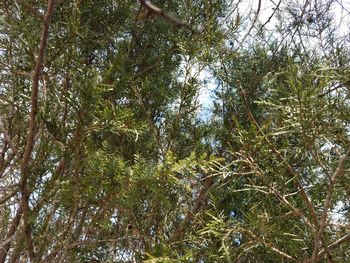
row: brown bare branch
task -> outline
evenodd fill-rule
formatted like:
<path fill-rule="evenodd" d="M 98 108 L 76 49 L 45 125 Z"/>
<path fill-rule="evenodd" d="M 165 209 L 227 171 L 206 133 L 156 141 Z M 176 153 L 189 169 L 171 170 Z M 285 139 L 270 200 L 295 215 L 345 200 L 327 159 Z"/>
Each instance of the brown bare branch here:
<path fill-rule="evenodd" d="M 323 236 L 325 228 L 326 228 L 327 224 L 328 216 L 328 212 L 331 206 L 331 202 L 333 198 L 334 187 L 336 179 L 344 172 L 344 167 L 345 163 L 349 156 L 350 152 L 350 146 L 349 148 L 346 152 L 339 160 L 338 165 L 334 173 L 330 179 L 326 197 L 323 208 L 323 212 L 321 218 L 320 224 L 318 232 L 314 241 L 314 248 L 311 260 L 312 263 L 317 262 L 318 262 L 319 259 L 318 252 L 320 248 L 321 244 L 321 240 Z"/>
<path fill-rule="evenodd" d="M 323 97 L 341 88 L 345 88 L 349 89 L 350 87 L 350 80 L 346 81 L 345 83 L 341 83 L 337 85 L 322 93 L 317 96 L 322 97 Z"/>
<path fill-rule="evenodd" d="M 33 74 L 33 84 L 31 98 L 31 109 L 28 133 L 26 141 L 26 145 L 20 168 L 21 172 L 21 191 L 22 197 L 21 204 L 23 212 L 24 231 L 26 239 L 26 243 L 29 257 L 31 262 L 34 262 L 35 256 L 33 243 L 32 236 L 32 232 L 30 219 L 29 215 L 30 213 L 29 200 L 30 192 L 28 188 L 29 164 L 34 146 L 34 142 L 36 126 L 36 117 L 38 109 L 38 100 L 39 80 L 42 70 L 48 41 L 49 27 L 53 13 L 56 2 L 56 0 L 49 0 L 47 10 L 43 20 L 43 32 L 42 32 L 39 50 Z"/>
<path fill-rule="evenodd" d="M 349 233 L 344 236 L 340 238 L 336 241 L 332 243 L 328 246 L 327 245 L 327 250 L 332 250 L 338 247 L 342 244 L 346 242 L 350 241 L 350 233 Z M 325 249 L 322 249 L 319 253 L 317 257 L 317 259 L 319 259 L 321 258 L 327 253 Z"/>
<path fill-rule="evenodd" d="M 16 215 L 13 220 L 8 233 L 7 233 L 5 242 L 2 243 L 0 249 L 0 262 L 5 262 L 7 254 L 10 248 L 12 239 L 20 223 L 20 222 L 22 215 L 22 209 L 20 206 L 17 211 Z"/>
<path fill-rule="evenodd" d="M 299 194 L 300 193 L 302 198 L 306 204 L 315 224 L 318 220 L 317 215 L 313 206 L 309 198 L 306 193 L 304 188 L 299 180 L 299 176 L 297 173 L 276 148 L 274 144 L 270 141 L 255 119 L 253 115 L 250 110 L 247 100 L 246 95 L 245 95 L 243 90 L 240 86 L 240 83 L 238 83 L 240 88 L 240 92 L 244 102 L 245 109 L 251 122 L 257 129 L 267 143 L 269 147 L 272 152 L 277 158 L 286 168 L 289 173 L 296 183 L 297 186 L 300 190 Z"/>
<path fill-rule="evenodd" d="M 147 10 L 148 14 L 148 16 L 153 15 L 157 16 L 179 27 L 185 27 L 189 29 L 193 32 L 195 31 L 185 22 L 179 20 L 170 14 L 166 12 L 162 9 L 154 5 L 148 1 L 144 0 L 140 0 L 140 4 Z"/>
<path fill-rule="evenodd" d="M 282 2 L 282 0 L 280 0 L 274 9 L 273 12 L 267 20 L 260 28 L 261 31 L 271 20 L 275 15 L 275 14 L 279 9 L 280 5 Z"/>
<path fill-rule="evenodd" d="M 251 122 L 257 129 L 267 143 L 269 147 L 272 152 L 277 158 L 286 168 L 298 189 L 302 199 L 304 201 L 316 227 L 319 227 L 319 221 L 314 207 L 301 182 L 300 182 L 298 173 L 297 173 L 276 148 L 274 144 L 270 141 L 255 119 L 249 107 L 247 99 L 245 94 L 239 82 L 238 84 L 239 90 L 241 95 L 243 99 L 245 109 Z M 327 248 L 324 238 L 321 235 L 321 241 L 330 261 L 333 262 L 332 257 L 330 253 Z M 317 235 L 315 232 L 315 239 Z"/>
<path fill-rule="evenodd" d="M 184 232 L 187 228 L 189 224 L 192 220 L 196 214 L 198 214 L 205 204 L 214 185 L 213 178 L 212 176 L 209 176 L 207 172 L 202 169 L 204 171 L 202 171 L 204 175 L 204 184 L 197 197 L 191 209 L 186 213 L 185 217 L 182 222 L 175 230 L 173 235 L 171 239 L 173 242 L 178 240 L 178 239 Z"/>

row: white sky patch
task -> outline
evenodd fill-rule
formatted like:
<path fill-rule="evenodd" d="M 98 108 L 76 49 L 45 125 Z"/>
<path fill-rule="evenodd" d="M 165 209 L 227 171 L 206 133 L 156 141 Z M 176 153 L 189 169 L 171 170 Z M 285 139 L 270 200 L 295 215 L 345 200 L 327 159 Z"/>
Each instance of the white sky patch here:
<path fill-rule="evenodd" d="M 348 34 L 350 30 L 350 1 L 348 0 L 345 1 L 341 0 L 335 0 L 335 6 L 334 4 L 332 9 L 334 16 L 335 21 L 339 32 L 342 35 L 348 35 Z"/>
<path fill-rule="evenodd" d="M 188 57 L 184 57 L 179 68 L 179 74 L 177 74 L 177 80 L 182 83 L 185 84 L 190 80 L 188 79 L 195 78 L 199 83 L 197 94 L 197 101 L 200 107 L 199 115 L 201 119 L 208 119 L 210 114 L 210 108 L 212 104 L 213 100 L 213 91 L 217 88 L 216 79 L 210 69 L 204 64 L 194 60 L 190 60 Z M 179 98 L 174 104 L 175 108 L 180 102 Z"/>
<path fill-rule="evenodd" d="M 198 101 L 201 107 L 200 118 L 204 120 L 208 120 L 211 116 L 211 109 L 213 101 L 213 97 L 214 97 L 213 93 L 217 86 L 216 80 L 212 73 L 208 68 L 204 68 L 199 74 L 200 86 L 198 97 Z"/>
<path fill-rule="evenodd" d="M 338 201 L 331 211 L 330 211 L 329 215 L 330 219 L 333 224 L 340 224 L 345 223 L 345 217 L 344 212 L 346 209 L 346 204 L 342 201 Z"/>
<path fill-rule="evenodd" d="M 245 41 L 246 34 L 250 33 L 248 37 L 253 38 L 257 33 L 256 28 L 249 28 L 252 26 L 252 22 L 256 19 L 254 26 L 260 25 L 264 25 L 264 28 L 273 33 L 278 23 L 277 16 L 277 12 L 274 13 L 278 3 L 270 0 L 262 0 L 259 13 L 257 15 L 258 7 L 258 1 L 252 0 L 247 0 L 239 3 L 239 7 L 236 11 L 229 14 L 226 20 L 227 24 L 229 20 L 235 20 L 238 12 L 242 17 L 250 20 L 240 30 L 238 40 L 241 41 Z M 206 121 L 211 115 L 210 110 L 213 100 L 213 91 L 217 88 L 217 84 L 215 78 L 210 70 L 206 67 L 200 69 L 201 65 L 198 63 L 194 63 L 191 69 L 191 75 L 197 75 L 200 85 L 198 96 L 198 100 L 201 107 L 200 117 Z M 350 1 L 335 0 L 331 7 L 331 12 L 334 17 L 334 21 L 338 36 L 341 38 L 345 38 L 350 30 Z M 306 42 L 312 46 L 316 47 L 319 45 L 323 45 L 322 39 L 313 39 L 308 37 L 304 37 Z M 278 8 L 282 11 L 287 8 L 286 3 L 282 1 Z M 296 1 L 302 8 L 305 4 L 305 0 Z M 275 39 L 280 39 L 284 36 L 276 34 Z M 303 18 L 306 19 L 307 15 L 307 11 Z M 310 3 L 306 10 L 310 9 Z M 224 22 L 223 28 L 227 28 Z"/>
<path fill-rule="evenodd" d="M 198 99 L 201 105 L 205 108 L 206 108 L 211 105 L 211 101 L 210 98 L 217 85 L 215 79 L 210 70 L 205 68 L 199 74 L 198 79 L 200 80 L 201 86 L 200 91 L 199 89 Z"/>
<path fill-rule="evenodd" d="M 334 21 L 340 33 L 345 34 L 349 31 L 350 23 L 350 1 L 348 0 L 345 1 L 341 0 L 336 0 L 332 3 L 330 11 L 334 16 Z M 270 20 L 266 25 L 269 29 L 273 29 L 273 27 L 277 21 L 276 16 L 270 17 L 273 13 L 277 5 L 278 1 L 274 2 L 270 0 L 261 0 L 261 6 L 260 11 L 258 15 L 258 21 L 263 24 Z M 244 1 L 240 4 L 240 8 L 242 15 L 251 11 L 253 11 L 250 15 L 250 19 L 254 19 L 256 13 L 258 8 L 258 1 L 252 0 Z M 304 6 L 306 0 L 299 0 L 294 2 L 297 3 L 301 6 Z M 306 8 L 305 17 L 308 15 L 308 11 L 313 3 L 310 2 Z M 286 8 L 286 3 L 282 2 L 278 8 L 282 10 Z M 322 4 L 322 1 L 319 3 Z"/>

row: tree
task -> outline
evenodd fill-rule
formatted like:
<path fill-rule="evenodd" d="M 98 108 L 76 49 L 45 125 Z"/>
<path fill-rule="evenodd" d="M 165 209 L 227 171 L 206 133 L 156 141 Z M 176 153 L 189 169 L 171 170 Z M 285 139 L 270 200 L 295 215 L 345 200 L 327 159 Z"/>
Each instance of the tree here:
<path fill-rule="evenodd" d="M 349 248 L 349 190 L 347 184 L 349 177 L 349 78 L 349 48 L 346 36 L 332 26 L 332 8 L 338 5 L 337 1 L 278 3 L 266 22 L 258 18 L 264 4 L 260 1 L 250 11 L 248 1 L 126 1 L 13 1 L 0 2 L 1 93 L 0 98 L 0 195 L 1 239 L 0 262 L 281 262 L 345 262 Z M 211 118 L 204 121 L 200 116 L 201 106 L 197 96 L 204 84 L 199 73 L 204 70 L 216 80 Z"/>
<path fill-rule="evenodd" d="M 349 147 L 347 113 L 347 78 L 344 72 L 349 65 L 340 67 L 334 47 L 344 55 L 349 51 L 342 38 L 330 29 L 330 7 L 333 3 L 329 1 L 320 5 L 305 2 L 298 16 L 298 7 L 283 14 L 279 25 L 288 25 L 288 21 L 282 19 L 291 15 L 296 19 L 302 19 L 305 11 L 318 14 L 318 20 L 311 23 L 318 23 L 319 36 L 329 29 L 329 33 L 318 39 L 326 44 L 317 55 L 313 47 L 317 47 L 317 40 L 310 46 L 312 35 L 303 31 L 309 25 L 292 23 L 293 27 L 287 28 L 289 35 L 283 42 L 275 41 L 269 42 L 263 39 L 262 44 L 248 48 L 248 52 L 229 53 L 222 56 L 221 64 L 216 73 L 221 81 L 214 110 L 214 118 L 222 124 L 222 128 L 218 131 L 219 151 L 231 166 L 231 177 L 220 192 L 224 197 L 217 199 L 216 207 L 221 208 L 211 213 L 212 219 L 203 232 L 205 238 L 212 236 L 221 241 L 222 252 L 228 261 L 233 260 L 241 262 L 261 262 L 281 260 L 313 262 L 318 262 L 324 258 L 329 262 L 344 262 L 348 248 L 344 244 L 349 238 L 345 230 L 347 223 L 347 207 L 346 186 L 339 182 L 347 177 Z M 234 211 L 233 216 L 229 216 L 228 206 Z M 232 242 L 232 238 L 241 244 L 237 249 L 236 242 Z M 275 39 L 281 39 L 275 31 Z M 287 33 L 282 29 L 282 36 Z M 259 32 L 263 37 L 265 32 Z"/>

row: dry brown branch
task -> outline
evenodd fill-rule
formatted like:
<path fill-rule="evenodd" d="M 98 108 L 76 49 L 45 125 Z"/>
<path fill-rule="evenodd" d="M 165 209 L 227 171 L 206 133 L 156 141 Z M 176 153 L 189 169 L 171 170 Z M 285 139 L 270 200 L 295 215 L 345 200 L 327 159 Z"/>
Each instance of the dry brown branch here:
<path fill-rule="evenodd" d="M 332 243 L 328 246 L 327 245 L 327 250 L 330 251 L 338 247 L 342 244 L 346 242 L 350 241 L 350 233 L 349 233 L 344 236 L 340 238 L 336 241 Z M 325 249 L 322 249 L 318 254 L 317 258 L 318 260 L 324 256 L 327 253 Z"/>
<path fill-rule="evenodd" d="M 319 227 L 319 221 L 314 207 L 302 184 L 299 179 L 299 175 L 286 160 L 282 155 L 276 148 L 275 146 L 269 139 L 255 119 L 249 107 L 246 96 L 239 82 L 238 84 L 239 91 L 243 100 L 245 109 L 252 124 L 256 127 L 258 131 L 267 143 L 272 153 L 276 156 L 280 163 L 282 163 L 290 174 L 296 186 L 299 190 L 300 195 L 303 201 L 304 201 L 316 227 Z M 325 242 L 323 236 L 321 236 L 321 241 L 330 261 L 333 262 L 331 254 L 328 250 Z M 316 232 L 315 237 L 316 239 Z"/>
<path fill-rule="evenodd" d="M 323 236 L 325 228 L 326 228 L 327 224 L 328 216 L 328 212 L 331 206 L 331 202 L 333 197 L 334 187 L 336 180 L 344 171 L 344 167 L 345 163 L 349 156 L 350 152 L 350 147 L 346 152 L 339 160 L 338 165 L 334 173 L 330 179 L 325 201 L 323 207 L 323 211 L 318 232 L 314 241 L 314 248 L 311 260 L 312 263 L 318 262 L 319 258 L 318 254 L 321 244 L 321 240 Z"/>
<path fill-rule="evenodd" d="M 2 243 L 0 249 L 0 262 L 5 262 L 7 254 L 10 248 L 13 237 L 20 223 L 20 222 L 22 215 L 22 209 L 23 208 L 19 207 L 15 216 L 13 220 L 9 230 L 6 236 L 6 238 L 5 242 Z"/>
<path fill-rule="evenodd" d="M 34 262 L 35 256 L 33 243 L 32 236 L 32 232 L 30 220 L 30 208 L 28 203 L 29 201 L 30 192 L 28 188 L 29 164 L 34 146 L 34 142 L 36 126 L 36 117 L 38 109 L 38 100 L 39 80 L 42 70 L 48 41 L 49 27 L 53 13 L 56 2 L 56 0 L 49 0 L 47 10 L 43 20 L 43 32 L 42 32 L 39 50 L 33 74 L 33 84 L 31 98 L 31 109 L 28 133 L 26 141 L 26 145 L 20 168 L 21 172 L 21 193 L 22 195 L 21 204 L 23 212 L 23 217 L 24 231 L 26 239 L 26 243 L 29 257 L 31 262 Z"/>
<path fill-rule="evenodd" d="M 304 188 L 299 180 L 299 176 L 296 172 L 276 148 L 274 144 L 270 141 L 255 119 L 253 115 L 250 110 L 247 100 L 246 95 L 245 95 L 243 90 L 240 86 L 240 82 L 238 84 L 240 88 L 240 92 L 244 102 L 245 109 L 252 124 L 257 128 L 258 132 L 262 135 L 264 139 L 267 143 L 269 147 L 272 152 L 277 158 L 286 168 L 296 183 L 297 186 L 300 190 L 299 194 L 300 193 L 302 198 L 306 204 L 311 215 L 314 221 L 314 222 L 318 222 L 318 220 L 316 212 L 309 198 L 306 193 Z"/>
<path fill-rule="evenodd" d="M 198 196 L 194 202 L 192 207 L 186 214 L 184 219 L 180 225 L 176 228 L 171 239 L 172 242 L 176 242 L 179 238 L 185 231 L 192 220 L 200 211 L 204 206 L 214 185 L 213 178 L 212 176 L 209 176 L 207 172 L 203 169 L 202 173 L 204 174 L 204 184 L 202 188 L 199 192 Z"/>
<path fill-rule="evenodd" d="M 241 228 L 240 227 L 241 232 L 245 233 L 247 234 L 253 238 L 255 243 L 259 243 L 264 245 L 266 248 L 271 250 L 283 257 L 288 259 L 292 262 L 298 262 L 298 260 L 297 260 L 288 254 L 280 250 L 274 246 L 269 242 L 267 242 L 262 238 L 260 238 L 254 234 L 254 233 L 247 229 Z"/>
<path fill-rule="evenodd" d="M 147 13 L 147 17 L 154 15 L 159 17 L 179 27 L 184 27 L 189 29 L 193 32 L 195 31 L 186 23 L 179 20 L 173 16 L 166 12 L 162 9 L 154 5 L 148 1 L 144 0 L 140 0 L 140 4 L 144 7 Z"/>

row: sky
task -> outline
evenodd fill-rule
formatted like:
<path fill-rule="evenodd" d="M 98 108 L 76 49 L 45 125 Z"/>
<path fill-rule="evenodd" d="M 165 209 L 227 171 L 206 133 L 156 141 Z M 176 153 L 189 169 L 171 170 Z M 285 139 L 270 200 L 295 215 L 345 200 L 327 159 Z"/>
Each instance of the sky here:
<path fill-rule="evenodd" d="M 200 117 L 204 120 L 210 119 L 210 110 L 214 96 L 213 91 L 218 87 L 218 83 L 209 68 L 205 67 L 199 70 L 199 66 L 194 65 L 192 71 L 193 75 L 197 74 L 199 81 L 200 79 L 201 84 L 198 96 L 198 100 L 201 107 Z M 345 36 L 350 30 L 350 0 L 335 0 L 332 6 L 331 10 L 334 16 L 335 25 L 339 34 Z M 257 17 L 256 23 L 265 24 L 270 19 L 269 23 L 266 24 L 265 28 L 269 29 L 273 29 L 277 21 L 276 17 L 270 18 L 278 1 L 262 0 L 261 3 L 260 11 Z M 254 0 L 243 0 L 238 11 L 244 16 L 250 12 L 251 12 L 250 18 L 254 20 L 258 9 L 258 1 Z M 304 0 L 294 1 L 300 4 L 300 6 L 304 6 L 305 2 Z M 243 36 L 250 29 L 249 25 L 242 33 Z M 233 19 L 235 19 L 237 13 L 232 13 Z M 285 8 L 282 3 L 279 8 Z M 316 0 L 312 0 L 311 5 Z M 321 0 L 317 2 L 322 2 Z"/>

